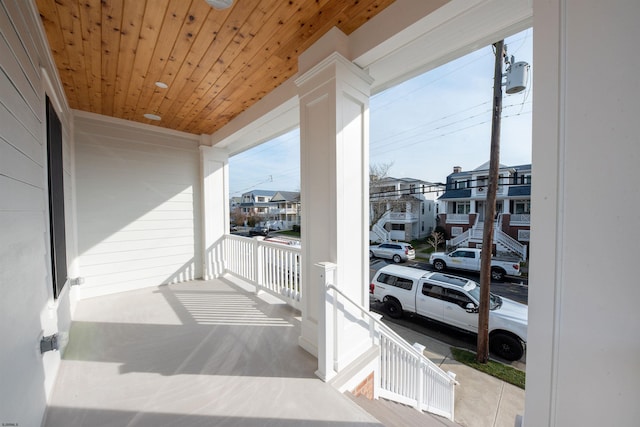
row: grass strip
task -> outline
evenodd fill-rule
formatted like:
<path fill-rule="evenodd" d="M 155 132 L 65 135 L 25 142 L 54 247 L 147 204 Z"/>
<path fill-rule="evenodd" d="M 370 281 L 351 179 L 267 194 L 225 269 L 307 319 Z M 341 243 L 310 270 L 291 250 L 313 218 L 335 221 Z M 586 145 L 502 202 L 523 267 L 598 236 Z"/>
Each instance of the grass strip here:
<path fill-rule="evenodd" d="M 504 364 L 490 360 L 485 365 L 476 361 L 476 354 L 466 350 L 452 347 L 451 350 L 453 358 L 457 361 L 473 368 L 514 385 L 523 389 L 525 389 L 525 381 L 526 377 L 525 372 Z"/>

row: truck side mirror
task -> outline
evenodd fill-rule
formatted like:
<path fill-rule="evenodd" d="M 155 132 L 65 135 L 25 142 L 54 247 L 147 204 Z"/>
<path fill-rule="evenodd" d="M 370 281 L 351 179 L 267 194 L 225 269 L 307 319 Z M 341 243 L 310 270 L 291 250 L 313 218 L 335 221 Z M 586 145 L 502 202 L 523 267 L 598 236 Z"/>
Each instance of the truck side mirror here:
<path fill-rule="evenodd" d="M 473 303 L 469 302 L 466 306 L 465 310 L 469 313 L 474 313 L 478 312 L 478 310 L 476 306 Z"/>

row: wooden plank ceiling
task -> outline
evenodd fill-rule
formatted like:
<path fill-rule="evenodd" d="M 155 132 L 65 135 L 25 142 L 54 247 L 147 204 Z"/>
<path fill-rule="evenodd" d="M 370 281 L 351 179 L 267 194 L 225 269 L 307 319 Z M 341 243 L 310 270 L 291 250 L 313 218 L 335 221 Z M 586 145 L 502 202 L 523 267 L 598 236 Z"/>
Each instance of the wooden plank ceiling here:
<path fill-rule="evenodd" d="M 36 0 L 53 55 L 71 108 L 155 125 L 196 134 L 211 134 L 297 72 L 297 57 L 335 25 L 348 35 L 395 0 L 236 0 L 231 8 L 223 10 L 212 9 L 204 0 Z M 152 121 L 143 117 L 146 112 L 162 117 L 160 121 Z M 156 86 L 156 81 L 169 85 L 166 89 Z"/>

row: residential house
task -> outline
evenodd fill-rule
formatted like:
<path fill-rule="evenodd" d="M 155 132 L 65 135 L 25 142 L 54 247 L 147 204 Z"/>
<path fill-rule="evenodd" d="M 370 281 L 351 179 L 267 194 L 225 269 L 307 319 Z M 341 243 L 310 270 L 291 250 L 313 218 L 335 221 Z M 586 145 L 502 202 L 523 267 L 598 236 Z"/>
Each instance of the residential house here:
<path fill-rule="evenodd" d="M 290 229 L 295 225 L 300 225 L 300 192 L 283 191 L 279 191 L 272 197 L 271 202 L 275 206 L 270 209 L 270 217 L 272 222 L 272 226 L 276 229 Z"/>
<path fill-rule="evenodd" d="M 370 217 L 372 224 L 370 235 L 370 241 L 381 242 L 390 240 L 407 241 L 424 238 L 430 234 L 435 228 L 437 215 L 439 210 L 438 196 L 442 194 L 444 186 L 410 178 L 398 178 L 387 177 L 373 181 L 370 186 Z"/>
<path fill-rule="evenodd" d="M 246 218 L 253 217 L 259 218 L 261 222 L 270 220 L 270 210 L 273 205 L 270 201 L 276 193 L 276 191 L 266 190 L 260 190 L 256 189 L 242 194 L 240 207 Z"/>
<path fill-rule="evenodd" d="M 294 224 L 299 225 L 300 218 L 299 214 L 300 208 L 300 192 L 261 190 L 253 190 L 243 194 L 241 198 L 241 202 L 239 206 L 246 218 L 251 217 L 256 217 L 263 224 L 277 230 L 282 229 L 291 229 Z"/>
<path fill-rule="evenodd" d="M 368 307 L 368 100 L 371 94 L 533 25 L 533 128 L 531 200 L 537 212 L 531 219 L 531 238 L 525 427 L 637 425 L 640 376 L 638 361 L 640 318 L 636 263 L 640 193 L 635 170 L 640 156 L 637 81 L 640 3 L 635 1 L 563 0 L 396 0 L 376 9 L 373 2 L 306 2 L 301 6 L 275 1 L 271 9 L 255 8 L 256 18 L 242 0 L 226 11 L 211 11 L 204 1 L 126 2 L 127 10 L 110 1 L 3 0 L 0 4 L 0 236 L 0 323 L 2 330 L 0 409 L 2 422 L 29 426 L 46 425 L 45 413 L 62 363 L 60 351 L 45 351 L 52 342 L 41 338 L 68 334 L 79 302 L 109 294 L 198 278 L 213 279 L 227 273 L 235 265 L 250 266 L 254 260 L 231 250 L 227 242 L 245 243 L 228 234 L 228 157 L 300 126 L 302 231 L 298 343 L 318 360 L 317 376 L 327 381 L 373 347 L 356 320 L 365 314 L 340 315 L 336 324 L 323 289 L 338 290 L 360 306 Z M 97 392 L 100 408 L 87 404 L 65 407 L 79 422 L 123 416 L 136 422 L 150 412 L 157 422 L 165 413 L 130 398 L 132 389 L 119 389 L 120 408 Z M 82 359 L 84 340 L 112 339 L 120 334 L 96 335 L 98 326 L 129 327 L 141 332 L 125 345 L 136 356 L 148 329 L 139 323 L 115 324 L 108 317 L 70 337 L 76 359 L 65 361 L 71 374 L 89 362 Z M 130 369 L 149 370 L 148 360 L 137 367 L 95 360 L 105 370 L 87 374 L 99 393 L 106 376 L 137 377 Z M 212 420 L 192 415 L 192 410 L 210 405 L 189 395 L 187 410 L 166 416 L 183 426 L 189 418 L 200 425 Z M 290 24 L 301 31 L 271 52 L 253 50 L 249 41 L 285 37 Z M 242 59 L 225 73 L 223 52 L 247 54 L 250 61 L 268 59 L 268 63 L 243 66 Z M 276 16 L 274 26 L 245 38 L 243 23 L 267 22 L 271 15 Z M 592 229 L 602 222 L 604 205 L 613 219 L 595 240 Z M 216 381 L 216 376 L 199 377 L 196 370 L 188 375 L 190 384 Z M 326 5 L 339 16 L 334 22 L 314 8 Z M 213 78 L 198 79 L 213 66 L 220 68 Z M 261 383 L 264 378 L 249 375 L 237 381 Z M 279 422 L 277 414 L 268 420 L 252 419 L 252 424 Z M 279 404 L 278 411 L 305 401 L 296 395 L 294 404 Z M 215 397 L 226 409 L 230 393 Z M 603 293 L 604 284 L 615 289 L 616 298 Z M 154 377 L 177 377 L 174 371 L 162 371 Z M 173 32 L 158 33 L 164 19 Z M 153 82 L 171 82 L 168 93 Z M 193 43 L 198 35 L 211 38 L 205 44 Z M 181 303 L 173 300 L 166 308 L 179 310 Z M 284 419 L 282 425 L 313 421 Z M 272 363 L 288 364 L 286 356 Z M 196 288 L 188 297 L 200 298 Z"/>
<path fill-rule="evenodd" d="M 489 170 L 488 162 L 470 171 L 463 171 L 459 166 L 453 167 L 453 173 L 447 177 L 446 189 L 440 200 L 444 203 L 445 209 L 439 216 L 439 223 L 444 227 L 449 238 L 449 247 L 476 247 L 481 245 L 484 224 Z M 530 236 L 531 190 L 531 164 L 526 165 L 512 166 L 499 165 L 498 176 L 498 184 L 496 196 L 494 244 L 497 252 L 512 253 L 526 259 Z"/>

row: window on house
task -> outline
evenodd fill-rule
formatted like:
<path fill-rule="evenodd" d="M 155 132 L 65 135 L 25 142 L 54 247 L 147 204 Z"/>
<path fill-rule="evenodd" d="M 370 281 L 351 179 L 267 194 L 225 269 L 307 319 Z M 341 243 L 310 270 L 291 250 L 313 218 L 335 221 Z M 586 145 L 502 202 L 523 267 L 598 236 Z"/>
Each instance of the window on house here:
<path fill-rule="evenodd" d="M 391 229 L 397 231 L 404 231 L 405 229 L 405 225 L 403 224 L 391 224 Z"/>
<path fill-rule="evenodd" d="M 466 201 L 468 202 L 458 202 L 456 203 L 455 212 L 457 214 L 469 214 L 470 212 L 470 202 Z"/>
<path fill-rule="evenodd" d="M 66 241 L 65 232 L 64 191 L 63 172 L 63 148 L 61 123 L 48 97 L 46 101 L 47 145 L 47 163 L 49 208 L 52 270 L 54 298 L 58 297 L 64 286 L 67 278 Z"/>
<path fill-rule="evenodd" d="M 528 200 L 517 200 L 515 201 L 514 202 L 514 213 L 517 214 L 530 214 L 530 201 Z"/>
<path fill-rule="evenodd" d="M 521 184 L 531 184 L 531 175 L 529 174 L 527 175 L 522 175 L 520 178 Z"/>
<path fill-rule="evenodd" d="M 455 182 L 455 188 L 458 189 L 466 189 L 468 186 L 468 181 L 466 180 L 460 180 Z"/>

